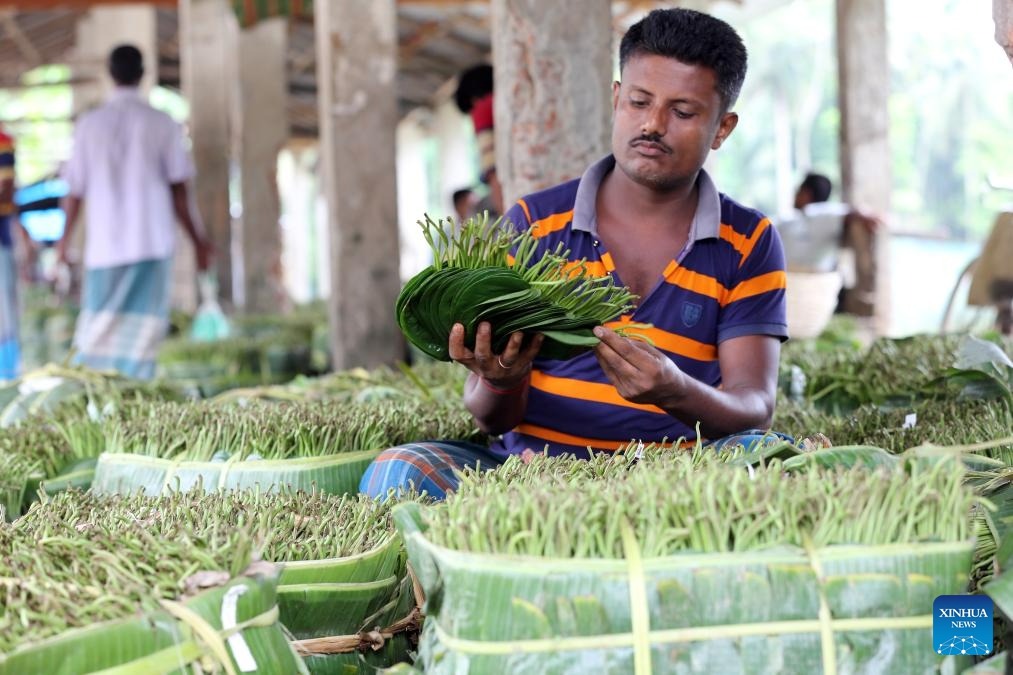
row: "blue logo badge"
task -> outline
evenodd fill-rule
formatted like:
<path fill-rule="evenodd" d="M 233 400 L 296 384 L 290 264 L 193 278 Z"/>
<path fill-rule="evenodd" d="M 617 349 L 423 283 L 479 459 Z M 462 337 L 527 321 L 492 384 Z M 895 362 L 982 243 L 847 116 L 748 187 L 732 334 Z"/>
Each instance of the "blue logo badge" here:
<path fill-rule="evenodd" d="M 701 317 L 703 309 L 701 305 L 696 303 L 686 301 L 683 304 L 681 314 L 682 321 L 686 327 L 691 327 L 697 324 Z"/>
<path fill-rule="evenodd" d="M 933 646 L 938 655 L 988 655 L 992 653 L 993 643 L 993 601 L 986 595 L 943 595 L 935 598 L 933 606 Z"/>

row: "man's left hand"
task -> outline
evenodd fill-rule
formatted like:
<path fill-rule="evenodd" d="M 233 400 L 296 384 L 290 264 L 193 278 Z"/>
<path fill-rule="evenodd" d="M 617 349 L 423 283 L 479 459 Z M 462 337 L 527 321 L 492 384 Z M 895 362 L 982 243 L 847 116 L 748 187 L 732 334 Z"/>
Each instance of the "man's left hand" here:
<path fill-rule="evenodd" d="M 658 405 L 662 398 L 678 395 L 683 389 L 683 381 L 687 376 L 664 354 L 649 344 L 620 336 L 611 329 L 599 326 L 594 329 L 594 334 L 601 340 L 594 350 L 603 371 L 623 398 L 632 402 Z"/>

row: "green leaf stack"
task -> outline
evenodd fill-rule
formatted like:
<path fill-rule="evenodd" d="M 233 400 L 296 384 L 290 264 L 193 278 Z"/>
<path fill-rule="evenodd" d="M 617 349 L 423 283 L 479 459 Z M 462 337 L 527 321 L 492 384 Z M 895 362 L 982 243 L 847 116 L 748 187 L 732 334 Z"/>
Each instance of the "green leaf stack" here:
<path fill-rule="evenodd" d="M 658 461 L 647 458 L 626 469 L 601 465 L 602 480 L 593 476 L 597 469 L 568 471 L 559 463 L 547 463 L 542 472 L 511 467 L 516 483 L 475 478 L 439 507 L 396 506 L 394 519 L 404 535 L 411 562 L 427 595 L 426 620 L 417 664 L 427 673 L 573 673 L 580 672 L 773 674 L 777 673 L 940 672 L 969 663 L 931 651 L 932 602 L 936 596 L 965 591 L 972 552 L 967 514 L 975 501 L 957 462 L 908 463 L 890 468 L 826 469 L 816 466 L 802 473 L 785 472 L 779 460 L 750 470 L 722 461 L 685 461 L 671 455 Z"/>
<path fill-rule="evenodd" d="M 591 329 L 632 309 L 635 298 L 625 287 L 616 286 L 612 276 L 594 277 L 585 264 L 570 262 L 562 245 L 535 260 L 538 242 L 529 230 L 515 234 L 500 221 L 490 222 L 487 216 L 468 219 L 454 235 L 447 234 L 442 221 L 436 223 L 428 216 L 420 223 L 434 256 L 434 263 L 407 282 L 396 301 L 395 312 L 402 331 L 411 343 L 436 360 L 449 361 L 448 342 L 453 323 L 465 325 L 465 345 L 473 347 L 478 323 L 488 321 L 493 329 L 493 349 L 502 352 L 512 332 L 541 333 L 546 337 L 538 356 L 553 359 L 569 358 L 598 344 Z M 632 323 L 619 330 L 636 327 Z"/>

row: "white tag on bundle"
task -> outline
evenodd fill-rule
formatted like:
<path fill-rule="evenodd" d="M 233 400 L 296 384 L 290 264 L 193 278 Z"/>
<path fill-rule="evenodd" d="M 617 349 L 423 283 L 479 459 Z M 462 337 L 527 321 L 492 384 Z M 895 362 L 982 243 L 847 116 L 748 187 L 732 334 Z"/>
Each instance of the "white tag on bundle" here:
<path fill-rule="evenodd" d="M 904 423 L 901 429 L 907 429 L 914 428 L 917 423 L 917 413 L 910 413 L 906 415 Z"/>
<path fill-rule="evenodd" d="M 242 672 L 251 672 L 257 670 L 257 664 L 248 645 L 240 632 L 231 636 L 226 640 L 237 665 Z M 221 611 L 221 621 L 223 630 L 228 630 L 237 626 L 237 606 L 238 598 L 248 590 L 246 586 L 237 585 L 228 589 L 223 600 Z"/>

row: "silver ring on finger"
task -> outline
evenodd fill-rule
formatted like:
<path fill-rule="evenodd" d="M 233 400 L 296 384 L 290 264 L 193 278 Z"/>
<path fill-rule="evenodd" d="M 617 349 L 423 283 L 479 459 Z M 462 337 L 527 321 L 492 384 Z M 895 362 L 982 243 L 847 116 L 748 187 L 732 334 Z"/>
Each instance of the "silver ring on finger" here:
<path fill-rule="evenodd" d="M 508 370 L 512 367 L 513 363 L 506 363 L 502 360 L 501 356 L 497 356 L 497 361 L 498 363 L 504 370 Z"/>

